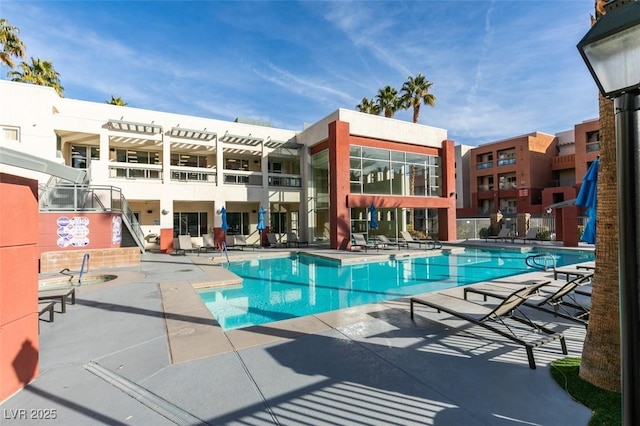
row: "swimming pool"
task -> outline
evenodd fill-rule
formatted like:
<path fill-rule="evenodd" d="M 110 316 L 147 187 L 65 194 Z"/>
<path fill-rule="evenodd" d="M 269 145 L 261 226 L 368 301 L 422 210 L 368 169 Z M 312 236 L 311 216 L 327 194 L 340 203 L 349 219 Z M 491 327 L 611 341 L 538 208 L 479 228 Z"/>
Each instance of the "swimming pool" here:
<path fill-rule="evenodd" d="M 427 257 L 417 257 L 347 265 L 309 255 L 300 254 L 282 258 L 258 259 L 229 263 L 226 267 L 232 272 L 243 278 L 243 286 L 200 290 L 199 294 L 208 308 L 225 331 L 239 328 L 377 302 L 523 273 L 534 270 L 525 264 L 526 257 L 543 252 L 535 250 L 523 253 L 506 249 L 480 249 L 468 248 L 463 251 Z M 581 251 L 554 251 L 553 255 L 558 266 L 594 260 L 593 253 Z"/>

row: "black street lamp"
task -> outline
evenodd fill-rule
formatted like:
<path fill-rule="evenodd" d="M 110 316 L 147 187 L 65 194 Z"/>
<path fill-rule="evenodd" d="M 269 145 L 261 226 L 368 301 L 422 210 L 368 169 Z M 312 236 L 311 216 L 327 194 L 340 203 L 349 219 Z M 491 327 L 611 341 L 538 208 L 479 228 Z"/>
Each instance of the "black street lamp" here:
<path fill-rule="evenodd" d="M 613 0 L 606 4 L 606 12 L 592 27 L 578 44 L 578 49 L 603 96 L 614 100 L 616 119 L 616 139 L 618 191 L 620 316 L 621 340 L 621 365 L 623 425 L 640 425 L 640 383 L 640 257 L 640 140 L 640 57 L 640 2 L 633 0 Z"/>

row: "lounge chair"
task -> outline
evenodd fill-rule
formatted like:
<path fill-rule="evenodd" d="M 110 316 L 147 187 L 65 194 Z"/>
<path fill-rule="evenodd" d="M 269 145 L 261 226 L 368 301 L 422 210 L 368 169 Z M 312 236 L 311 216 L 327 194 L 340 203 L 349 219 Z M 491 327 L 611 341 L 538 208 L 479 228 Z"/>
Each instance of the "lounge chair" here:
<path fill-rule="evenodd" d="M 525 245 L 527 241 L 534 241 L 538 239 L 537 237 L 538 231 L 536 228 L 530 228 L 527 233 L 524 237 L 515 237 L 515 239 L 517 239 L 522 240 Z"/>
<path fill-rule="evenodd" d="M 502 241 L 511 240 L 512 244 L 514 241 L 514 237 L 513 237 L 510 229 L 508 228 L 502 228 L 497 235 L 493 236 L 487 236 L 486 240 L 491 239 L 495 241 L 502 240 Z"/>
<path fill-rule="evenodd" d="M 186 252 L 200 252 L 200 246 L 192 244 L 191 235 L 178 235 L 178 247 L 175 254 L 180 254 L 181 251 L 183 255 L 186 255 Z"/>
<path fill-rule="evenodd" d="M 275 234 L 273 233 L 267 233 L 267 238 L 269 245 L 269 247 L 274 248 L 281 248 L 286 246 L 286 244 L 278 240 Z"/>
<path fill-rule="evenodd" d="M 301 247 L 299 246 L 304 245 L 308 246 L 309 245 L 308 241 L 303 241 L 299 239 L 296 233 L 291 232 L 287 234 L 287 239 L 286 243 L 289 248 L 293 245 L 297 246 L 295 247 Z"/>
<path fill-rule="evenodd" d="M 401 235 L 403 236 L 404 241 L 407 245 L 407 248 L 409 247 L 408 244 L 412 243 L 414 244 L 418 244 L 420 249 L 423 244 L 425 245 L 425 249 L 429 250 L 440 249 L 442 248 L 442 244 L 440 241 L 431 239 L 420 240 L 416 240 L 406 231 L 401 231 Z"/>
<path fill-rule="evenodd" d="M 214 251 L 217 249 L 215 245 L 214 239 L 212 234 L 202 234 L 203 244 L 199 249 L 200 252 L 204 251 L 205 253 L 209 251 L 209 250 Z"/>
<path fill-rule="evenodd" d="M 533 353 L 533 349 L 551 341 L 560 340 L 563 354 L 568 354 L 566 343 L 563 334 L 546 328 L 532 321 L 525 316 L 515 315 L 519 308 L 526 300 L 537 292 L 545 283 L 539 283 L 518 289 L 507 296 L 497 305 L 486 305 L 459 298 L 447 293 L 429 293 L 422 296 L 410 297 L 410 310 L 411 318 L 414 319 L 414 304 L 418 304 L 433 308 L 487 329 L 525 347 L 530 368 L 535 370 L 536 366 Z M 519 331 L 525 331 L 526 335 L 516 334 L 516 328 L 514 324 L 518 325 Z"/>
<path fill-rule="evenodd" d="M 245 247 L 248 247 L 254 249 L 258 246 L 255 244 L 251 244 L 247 242 L 246 237 L 245 235 L 234 235 L 233 238 L 233 245 L 226 247 L 229 248 L 237 248 L 243 251 Z"/>
<path fill-rule="evenodd" d="M 67 298 L 71 297 L 71 304 L 76 304 L 75 295 L 75 287 L 70 287 L 72 288 L 67 288 L 47 290 L 39 290 L 38 295 L 39 301 L 55 300 L 56 299 L 60 301 L 61 307 L 61 313 L 66 313 L 66 304 Z"/>
<path fill-rule="evenodd" d="M 377 238 L 380 242 L 382 244 L 386 247 L 392 247 L 394 246 L 398 248 L 404 247 L 408 248 L 408 243 L 405 241 L 401 241 L 395 242 L 390 240 L 386 235 L 380 234 L 381 235 L 377 235 Z"/>
<path fill-rule="evenodd" d="M 379 249 L 379 245 L 376 243 L 372 243 L 368 242 L 364 235 L 364 234 L 359 233 L 355 233 L 353 234 L 352 235 L 352 241 L 351 248 L 358 247 L 359 247 L 365 250 L 365 253 L 370 248 L 374 248 L 377 250 Z"/>
<path fill-rule="evenodd" d="M 575 321 L 587 326 L 591 307 L 577 301 L 576 295 L 578 289 L 590 276 L 583 277 L 578 277 L 566 282 L 555 282 L 547 281 L 538 289 L 537 293 L 527 298 L 524 304 L 530 307 L 550 313 L 556 316 Z M 470 286 L 464 288 L 464 298 L 467 299 L 468 293 L 481 294 L 486 302 L 488 296 L 504 300 L 513 290 L 513 286 L 505 285 L 494 283 L 484 283 Z"/>

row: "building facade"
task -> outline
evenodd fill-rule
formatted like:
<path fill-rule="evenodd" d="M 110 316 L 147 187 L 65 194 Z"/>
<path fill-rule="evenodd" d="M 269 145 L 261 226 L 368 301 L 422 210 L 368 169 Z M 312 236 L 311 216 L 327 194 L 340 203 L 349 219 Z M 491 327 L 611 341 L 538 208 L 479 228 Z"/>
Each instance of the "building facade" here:
<path fill-rule="evenodd" d="M 267 229 L 284 242 L 288 233 L 296 233 L 303 239 L 339 248 L 349 248 L 351 232 L 383 233 L 394 238 L 405 229 L 444 240 L 455 239 L 455 182 L 453 141 L 447 140 L 447 130 L 340 109 L 300 132 L 272 127 L 266 123 L 240 119 L 225 121 L 114 105 L 61 98 L 50 88 L 21 83 L 0 81 L 0 95 L 4 101 L 0 111 L 0 124 L 3 129 L 1 143 L 5 147 L 87 171 L 91 187 L 117 188 L 125 198 L 145 236 L 159 236 L 159 240 L 147 238 L 148 247 L 171 251 L 175 236 L 213 234 L 217 244 L 243 234 L 249 243 L 262 243 L 263 234 L 257 228 L 260 208 L 264 209 Z M 50 176 L 0 164 L 1 171 L 37 179 L 44 186 Z M 379 227 L 371 230 L 371 208 L 373 204 Z M 222 230 L 222 206 L 226 210 L 227 231 Z M 92 248 L 90 240 L 83 248 Z"/>

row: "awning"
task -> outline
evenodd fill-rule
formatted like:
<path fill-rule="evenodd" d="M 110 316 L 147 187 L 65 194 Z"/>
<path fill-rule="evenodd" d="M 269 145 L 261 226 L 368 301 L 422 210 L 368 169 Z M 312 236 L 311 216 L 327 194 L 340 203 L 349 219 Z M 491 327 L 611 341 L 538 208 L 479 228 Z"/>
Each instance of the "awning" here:
<path fill-rule="evenodd" d="M 555 203 L 546 207 L 546 209 L 554 209 L 567 207 L 575 205 L 576 199 L 572 199 L 564 201 L 556 203 Z"/>

